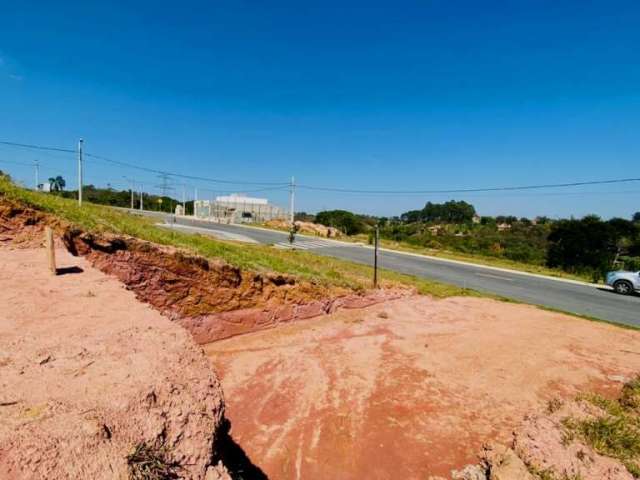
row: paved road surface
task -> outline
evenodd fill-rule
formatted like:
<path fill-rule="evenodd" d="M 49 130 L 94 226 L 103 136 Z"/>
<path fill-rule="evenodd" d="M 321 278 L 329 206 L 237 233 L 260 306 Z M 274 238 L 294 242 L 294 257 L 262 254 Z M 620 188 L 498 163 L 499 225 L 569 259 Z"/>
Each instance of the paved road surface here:
<path fill-rule="evenodd" d="M 398 252 L 382 251 L 379 255 L 379 264 L 383 268 L 510 298 L 525 302 L 554 308 L 624 324 L 640 326 L 640 296 L 621 296 L 603 288 L 539 277 L 484 267 L 447 261 L 443 259 L 434 259 Z M 230 234 L 245 237 L 256 242 L 274 245 L 279 248 L 289 248 L 288 233 L 235 225 L 223 225 L 186 218 L 177 218 L 176 228 L 183 226 L 198 228 L 199 233 L 206 233 L 228 239 Z M 371 265 L 373 252 L 370 247 L 354 244 L 298 235 L 295 244 L 296 248 L 311 250 L 320 254 Z M 164 222 L 166 215 L 146 213 L 156 216 Z"/>

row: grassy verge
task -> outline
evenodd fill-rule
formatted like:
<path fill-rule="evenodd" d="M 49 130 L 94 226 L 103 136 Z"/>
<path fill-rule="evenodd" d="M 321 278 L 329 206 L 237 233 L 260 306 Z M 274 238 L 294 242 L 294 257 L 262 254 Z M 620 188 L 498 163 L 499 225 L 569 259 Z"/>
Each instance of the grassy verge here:
<path fill-rule="evenodd" d="M 371 267 L 337 259 L 321 256 L 308 252 L 279 250 L 268 246 L 239 244 L 217 240 L 207 236 L 188 234 L 156 227 L 153 220 L 136 216 L 107 207 L 85 202 L 81 209 L 75 201 L 17 187 L 5 178 L 0 178 L 0 193 L 6 197 L 59 217 L 84 230 L 97 233 L 111 233 L 128 235 L 163 245 L 179 247 L 208 258 L 218 258 L 241 268 L 261 272 L 273 272 L 291 274 L 303 279 L 330 286 L 344 287 L 359 290 L 370 288 L 373 271 Z M 385 270 L 380 270 L 380 284 L 385 287 L 402 286 L 415 287 L 419 293 L 442 297 L 461 295 L 481 296 L 478 292 Z"/>

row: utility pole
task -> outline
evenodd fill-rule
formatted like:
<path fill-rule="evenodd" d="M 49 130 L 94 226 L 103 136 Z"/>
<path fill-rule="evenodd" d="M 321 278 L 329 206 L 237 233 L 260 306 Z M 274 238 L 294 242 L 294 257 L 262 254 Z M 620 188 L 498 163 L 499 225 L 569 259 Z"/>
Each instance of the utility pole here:
<path fill-rule="evenodd" d="M 134 208 L 135 186 L 135 180 L 129 178 L 125 176 L 121 177 L 129 182 L 130 182 L 130 209 L 133 210 Z"/>
<path fill-rule="evenodd" d="M 374 241 L 374 273 L 373 284 L 374 288 L 377 288 L 378 280 L 378 257 L 379 235 L 379 225 L 376 224 L 375 231 L 374 236 L 375 234 Z"/>
<path fill-rule="evenodd" d="M 83 178 L 83 139 L 80 139 L 78 143 L 78 205 L 82 207 L 82 200 Z"/>
<path fill-rule="evenodd" d="M 38 190 L 39 182 L 39 161 L 37 160 L 34 161 L 35 173 L 35 188 L 36 192 Z"/>
<path fill-rule="evenodd" d="M 139 206 L 140 211 L 143 211 L 143 186 L 144 186 L 141 182 L 140 191 L 140 208 Z"/>
<path fill-rule="evenodd" d="M 295 180 L 293 176 L 291 177 L 290 190 L 290 222 L 293 229 L 294 221 L 294 215 L 295 193 Z"/>
<path fill-rule="evenodd" d="M 195 187 L 194 197 L 193 208 L 193 216 L 196 217 L 196 203 L 198 199 L 198 189 L 199 188 Z"/>
<path fill-rule="evenodd" d="M 290 186 L 290 221 L 289 242 L 292 246 L 295 240 L 296 229 L 294 213 L 295 203 L 295 180 L 292 175 Z"/>
<path fill-rule="evenodd" d="M 186 215 L 186 184 L 183 184 L 182 203 L 182 213 L 185 217 Z"/>

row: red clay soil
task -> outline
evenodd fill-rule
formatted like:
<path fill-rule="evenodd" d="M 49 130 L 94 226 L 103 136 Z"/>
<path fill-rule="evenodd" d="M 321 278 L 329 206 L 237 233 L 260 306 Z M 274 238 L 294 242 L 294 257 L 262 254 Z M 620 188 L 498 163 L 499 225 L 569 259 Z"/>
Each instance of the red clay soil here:
<path fill-rule="evenodd" d="M 581 390 L 612 394 L 640 369 L 640 333 L 525 306 L 484 299 L 460 298 L 437 300 L 421 297 L 394 301 L 357 311 L 344 311 L 326 317 L 212 343 L 204 347 L 221 376 L 234 437 L 272 479 L 424 479 L 431 475 L 449 477 L 451 471 L 477 461 L 476 455 L 486 441 L 512 442 L 512 432 L 526 414 L 543 409 L 550 398 L 570 398 Z"/>
<path fill-rule="evenodd" d="M 60 248 L 56 253 L 60 267 L 78 267 L 63 275 L 53 276 L 48 270 L 44 249 L 0 249 L 0 453 L 0 478 L 4 480 L 23 479 L 128 479 L 127 455 L 140 443 L 163 445 L 167 451 L 167 460 L 181 464 L 180 474 L 189 479 L 217 479 L 222 471 L 213 465 L 224 409 L 222 390 L 209 362 L 187 332 L 148 306 L 141 303 L 117 281 L 92 268 L 86 260 L 72 257 Z"/>
<path fill-rule="evenodd" d="M 43 241 L 43 234 L 45 225 L 49 224 L 55 226 L 60 224 L 54 218 L 40 212 L 19 205 L 4 199 L 0 195 L 0 247 L 9 248 L 23 248 L 36 247 L 41 245 Z"/>

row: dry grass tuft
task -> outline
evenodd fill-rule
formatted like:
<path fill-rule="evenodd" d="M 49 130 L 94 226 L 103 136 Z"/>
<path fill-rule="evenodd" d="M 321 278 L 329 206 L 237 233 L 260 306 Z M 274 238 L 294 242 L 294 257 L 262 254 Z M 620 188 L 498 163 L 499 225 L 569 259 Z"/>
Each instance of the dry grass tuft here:
<path fill-rule="evenodd" d="M 181 467 L 178 463 L 169 460 L 169 456 L 166 448 L 163 444 L 142 442 L 137 445 L 132 453 L 127 456 L 127 461 L 129 469 L 129 476 L 130 480 L 171 480 L 180 478 L 179 471 Z"/>

